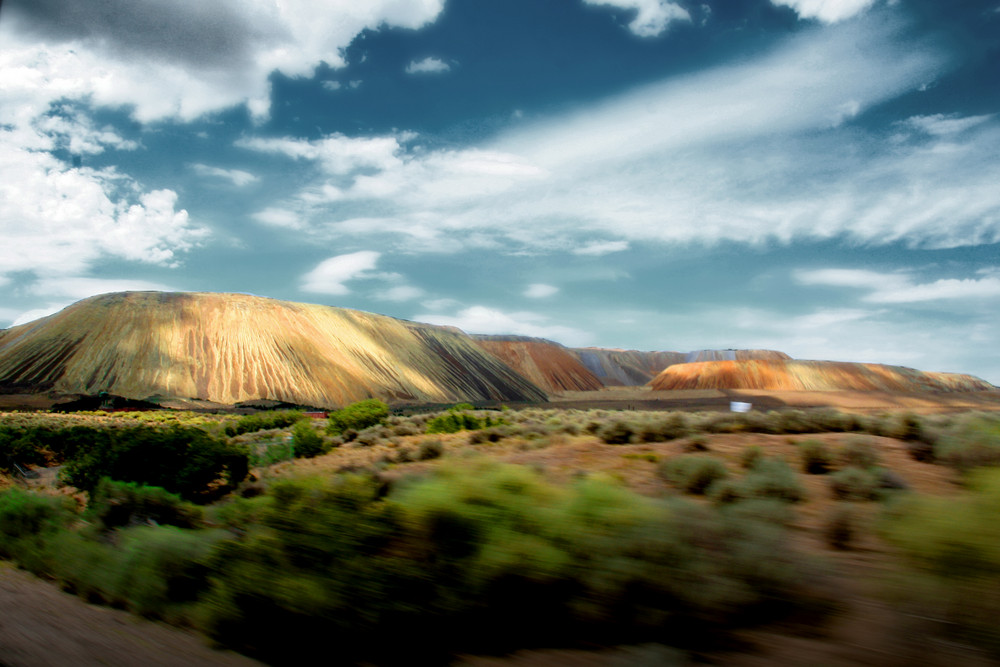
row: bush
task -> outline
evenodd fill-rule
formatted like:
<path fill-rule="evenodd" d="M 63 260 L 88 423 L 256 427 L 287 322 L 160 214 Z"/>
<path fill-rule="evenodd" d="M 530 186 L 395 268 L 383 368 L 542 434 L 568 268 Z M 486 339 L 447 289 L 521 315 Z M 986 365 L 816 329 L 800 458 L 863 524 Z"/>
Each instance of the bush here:
<path fill-rule="evenodd" d="M 417 452 L 417 460 L 421 461 L 435 459 L 441 457 L 444 451 L 443 443 L 437 439 L 429 439 L 421 442 Z"/>
<path fill-rule="evenodd" d="M 687 493 L 696 494 L 704 494 L 713 483 L 723 479 L 728 475 L 723 462 L 713 457 L 696 455 L 692 454 L 673 457 L 662 464 L 660 470 L 663 477 L 675 487 Z"/>
<path fill-rule="evenodd" d="M 347 406 L 328 415 L 327 432 L 331 435 L 340 435 L 350 430 L 360 431 L 383 422 L 389 415 L 388 405 L 377 399 L 367 399 Z"/>
<path fill-rule="evenodd" d="M 752 469 L 761 461 L 765 458 L 763 450 L 759 445 L 751 445 L 744 448 L 741 454 L 740 465 L 743 469 Z"/>
<path fill-rule="evenodd" d="M 104 477 L 91 493 L 87 511 L 88 516 L 95 518 L 105 530 L 109 530 L 129 526 L 148 524 L 170 525 L 179 527 L 192 528 L 201 524 L 202 512 L 200 508 L 159 487 L 145 486 L 130 482 L 116 482 Z"/>
<path fill-rule="evenodd" d="M 934 451 L 937 459 L 963 472 L 979 467 L 1000 465 L 1000 418 L 993 416 L 977 415 L 965 420 L 954 428 L 937 443 Z"/>
<path fill-rule="evenodd" d="M 428 421 L 425 432 L 429 434 L 441 434 L 454 433 L 464 430 L 472 431 L 490 427 L 504 423 L 499 419 L 494 420 L 490 415 L 478 416 L 460 407 L 468 404 L 459 404 L 445 413 L 435 416 Z"/>
<path fill-rule="evenodd" d="M 977 470 L 969 476 L 969 494 L 959 497 L 912 496 L 900 503 L 882 525 L 883 535 L 903 552 L 908 567 L 900 586 L 912 604 L 916 614 L 942 619 L 936 630 L 954 641 L 973 643 L 989 651 L 994 659 L 1000 659 L 1000 627 L 995 623 L 1000 614 L 1000 526 L 996 519 L 996 511 L 1000 504 L 1000 470 Z"/>
<path fill-rule="evenodd" d="M 793 470 L 783 460 L 763 458 L 742 479 L 725 481 L 712 489 L 711 496 L 716 503 L 725 504 L 750 500 L 774 500 L 794 503 L 805 499 L 805 492 Z"/>
<path fill-rule="evenodd" d="M 836 507 L 827 515 L 823 528 L 823 535 L 828 546 L 837 550 L 847 550 L 851 548 L 855 537 L 857 520 L 855 510 L 847 503 L 838 503 Z"/>
<path fill-rule="evenodd" d="M 828 479 L 833 497 L 839 500 L 876 500 L 879 496 L 880 485 L 878 477 L 871 471 L 853 467 L 849 467 L 831 474 Z"/>
<path fill-rule="evenodd" d="M 157 486 L 190 500 L 207 501 L 236 486 L 247 476 L 249 469 L 249 454 L 244 448 L 195 428 L 174 425 L 169 428 L 141 426 L 107 430 L 107 443 L 99 447 L 86 448 L 66 463 L 61 473 L 62 481 L 87 492 L 94 490 L 102 478 L 134 482 L 148 486 Z"/>
<path fill-rule="evenodd" d="M 632 427 L 626 422 L 619 420 L 615 420 L 600 427 L 596 434 L 605 444 L 617 445 L 628 444 L 631 440 L 633 433 Z"/>
<path fill-rule="evenodd" d="M 280 411 L 268 411 L 243 416 L 235 422 L 231 422 L 226 425 L 224 430 L 226 435 L 232 437 L 243 434 L 268 429 L 285 428 L 308 418 L 301 411 L 293 410 L 282 410 Z"/>
<path fill-rule="evenodd" d="M 854 467 L 862 469 L 867 469 L 877 466 L 880 460 L 880 456 L 872 443 L 871 439 L 864 436 L 849 436 L 847 442 L 841 449 L 839 453 L 839 458 L 840 462 L 843 467 Z"/>
<path fill-rule="evenodd" d="M 801 458 L 803 471 L 809 474 L 824 474 L 829 472 L 833 461 L 833 457 L 827 446 L 822 441 L 809 439 L 802 442 L 798 445 Z"/>
<path fill-rule="evenodd" d="M 67 524 L 73 516 L 63 499 L 37 495 L 15 488 L 0 491 L 0 555 L 9 558 L 21 558 L 29 551 L 37 547 L 38 540 L 42 535 L 59 529 Z"/>
<path fill-rule="evenodd" d="M 311 458 L 326 453 L 329 449 L 326 445 L 322 436 L 318 433 L 309 420 L 303 420 L 296 423 L 292 430 L 292 440 L 295 458 Z"/>

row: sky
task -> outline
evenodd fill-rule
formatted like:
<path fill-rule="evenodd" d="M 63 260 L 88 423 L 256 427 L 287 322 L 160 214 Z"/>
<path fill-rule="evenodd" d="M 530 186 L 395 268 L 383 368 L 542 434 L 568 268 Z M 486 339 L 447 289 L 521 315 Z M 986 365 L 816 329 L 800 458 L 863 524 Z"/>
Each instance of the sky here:
<path fill-rule="evenodd" d="M 872 362 L 973 374 L 1000 383 L 1000 0 L 214 0 L 101 0 L 6 0 L 0 8 L 0 328 L 28 322 L 93 294 L 133 289 L 233 292 L 352 308 L 484 333 L 539 336 L 570 345 L 684 351 L 708 348 L 769 348 L 800 358 Z"/>

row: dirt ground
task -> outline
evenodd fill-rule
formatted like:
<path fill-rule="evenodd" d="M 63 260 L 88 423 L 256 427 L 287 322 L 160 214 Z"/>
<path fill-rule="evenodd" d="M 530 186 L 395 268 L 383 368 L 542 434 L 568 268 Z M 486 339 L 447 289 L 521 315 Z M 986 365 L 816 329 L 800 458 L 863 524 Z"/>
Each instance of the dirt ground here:
<path fill-rule="evenodd" d="M 55 667 L 101 665 L 117 667 L 194 667 L 198 666 L 249 667 L 260 663 L 234 653 L 212 650 L 202 637 L 179 629 L 143 620 L 125 611 L 88 604 L 79 598 L 60 591 L 57 586 L 14 568 L 11 564 L 0 561 L 0 664 L 9 667 Z"/>

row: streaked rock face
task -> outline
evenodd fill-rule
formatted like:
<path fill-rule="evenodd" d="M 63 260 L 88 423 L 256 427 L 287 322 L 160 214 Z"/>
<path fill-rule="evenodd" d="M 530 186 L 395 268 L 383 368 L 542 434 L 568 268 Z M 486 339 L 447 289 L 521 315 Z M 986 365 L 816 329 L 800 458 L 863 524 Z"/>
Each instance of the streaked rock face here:
<path fill-rule="evenodd" d="M 602 382 L 568 350 L 563 346 L 548 340 L 518 336 L 494 336 L 474 335 L 473 337 L 482 348 L 509 366 L 519 374 L 543 389 L 551 392 L 600 390 L 603 386 Z"/>
<path fill-rule="evenodd" d="M 0 337 L 0 388 L 92 394 L 102 391 L 133 398 L 160 396 L 206 399 L 221 403 L 267 398 L 303 404 L 334 407 L 370 397 L 438 402 L 477 400 L 542 401 L 546 394 L 483 350 L 463 332 L 352 310 L 288 302 L 236 294 L 132 292 L 101 295 L 83 300 L 50 317 L 4 331 Z"/>
<path fill-rule="evenodd" d="M 575 348 L 570 350 L 588 370 L 595 374 L 604 386 L 640 386 L 646 384 L 665 368 L 673 364 L 685 362 L 687 353 L 663 351 L 644 351 L 598 348 Z"/>
<path fill-rule="evenodd" d="M 792 359 L 788 354 L 779 351 L 758 349 L 727 349 L 725 350 L 702 350 L 689 352 L 684 360 L 685 363 L 708 361 L 733 361 L 764 360 L 779 361 Z"/>
<path fill-rule="evenodd" d="M 948 373 L 924 372 L 904 367 L 843 362 L 791 360 L 748 360 L 744 361 L 710 361 L 678 364 L 668 367 L 650 383 L 653 390 L 696 389 L 740 389 L 832 391 L 852 390 L 857 391 L 919 392 L 966 391 L 988 390 L 993 388 L 991 384 L 973 376 Z"/>

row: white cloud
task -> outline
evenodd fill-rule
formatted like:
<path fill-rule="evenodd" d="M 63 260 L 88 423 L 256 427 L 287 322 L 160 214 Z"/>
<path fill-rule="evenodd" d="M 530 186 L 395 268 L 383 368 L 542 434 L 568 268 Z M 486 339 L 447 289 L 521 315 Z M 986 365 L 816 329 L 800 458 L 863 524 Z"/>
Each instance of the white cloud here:
<path fill-rule="evenodd" d="M 866 10 L 874 4 L 875 0 L 771 0 L 773 5 L 789 7 L 798 13 L 801 18 L 816 19 L 825 23 L 834 23 L 848 19 Z"/>
<path fill-rule="evenodd" d="M 594 5 L 609 6 L 636 12 L 635 18 L 629 23 L 629 29 L 635 34 L 641 37 L 656 37 L 666 30 L 671 23 L 679 20 L 690 21 L 690 15 L 686 10 L 676 3 L 668 0 L 584 0 L 586 4 Z"/>
<path fill-rule="evenodd" d="M 191 166 L 197 174 L 202 176 L 222 179 L 230 181 L 235 187 L 242 187 L 261 180 L 257 176 L 246 171 L 235 169 L 225 169 L 197 163 Z"/>
<path fill-rule="evenodd" d="M 42 277 L 28 287 L 28 291 L 35 294 L 66 297 L 75 301 L 96 295 L 114 292 L 133 291 L 173 291 L 172 287 L 164 284 L 144 280 L 126 279 L 111 279 L 75 276 L 53 276 Z"/>
<path fill-rule="evenodd" d="M 61 310 L 71 303 L 67 302 L 30 310 L 19 314 L 11 321 L 11 326 L 18 326 L 53 314 Z"/>
<path fill-rule="evenodd" d="M 528 286 L 524 293 L 525 297 L 534 299 L 550 297 L 559 292 L 559 288 L 558 287 L 546 284 L 536 283 Z"/>
<path fill-rule="evenodd" d="M 579 255 L 602 256 L 608 254 L 623 251 L 629 248 L 628 242 L 624 241 L 605 241 L 601 242 L 593 242 L 581 247 L 574 249 L 573 253 Z"/>
<path fill-rule="evenodd" d="M 914 116 L 902 122 L 904 124 L 935 136 L 943 136 L 961 133 L 991 119 L 993 115 L 985 115 L 962 117 L 957 115 L 933 114 L 935 115 Z"/>
<path fill-rule="evenodd" d="M 384 300 L 397 302 L 410 301 L 421 297 L 425 294 L 424 290 L 418 287 L 407 285 L 398 285 L 377 293 L 374 296 L 380 300 Z"/>
<path fill-rule="evenodd" d="M 375 268 L 381 253 L 373 251 L 360 251 L 353 253 L 335 256 L 321 262 L 312 270 L 302 277 L 301 289 L 308 292 L 341 295 L 350 293 L 349 289 L 343 284 L 348 281 L 371 277 L 370 272 Z"/>
<path fill-rule="evenodd" d="M 299 216 L 295 213 L 289 210 L 271 207 L 256 213 L 252 216 L 255 220 L 265 225 L 282 228 L 295 229 L 301 229 L 303 224 Z"/>
<path fill-rule="evenodd" d="M 545 338 L 556 341 L 568 346 L 585 346 L 593 340 L 592 334 L 570 327 L 549 323 L 550 317 L 527 311 L 509 313 L 488 307 L 476 305 L 459 311 L 456 315 L 448 316 L 436 313 L 421 314 L 413 317 L 418 321 L 447 326 L 453 326 L 469 333 L 488 334 L 511 334 Z"/>
<path fill-rule="evenodd" d="M 110 0 L 98 11 L 70 0 L 14 0 L 4 3 L 4 20 L 0 25 L 0 42 L 5 46 L 0 62 L 0 84 L 5 88 L 5 106 L 16 104 L 19 96 L 31 96 L 40 110 L 59 98 L 86 99 L 99 106 L 131 106 L 137 120 L 148 121 L 172 117 L 189 120 L 208 112 L 244 104 L 257 116 L 266 116 L 269 105 L 269 75 L 276 70 L 290 77 L 309 76 L 322 61 L 335 68 L 344 66 L 343 51 L 363 29 L 377 29 L 382 25 L 416 29 L 436 19 L 443 6 L 443 0 L 345 2 L 341 0 L 216 0 L 210 3 L 185 0 L 168 4 Z"/>
<path fill-rule="evenodd" d="M 811 271 L 802 271 L 795 274 L 797 282 L 808 285 L 822 285 L 857 288 L 869 290 L 862 300 L 870 303 L 891 304 L 912 303 L 934 301 L 951 301 L 963 299 L 1000 299 L 1000 276 L 988 274 L 984 278 L 968 279 L 946 278 L 924 283 L 916 283 L 911 276 L 904 274 L 887 274 L 863 270 L 839 269 L 823 269 Z"/>
<path fill-rule="evenodd" d="M 411 61 L 405 68 L 406 73 L 411 74 L 442 73 L 450 70 L 452 66 L 438 58 L 429 56 L 419 61 Z"/>
<path fill-rule="evenodd" d="M 933 49 L 902 50 L 893 18 L 880 14 L 876 20 L 808 28 L 760 58 L 646 86 L 583 110 L 516 125 L 484 145 L 462 150 L 425 149 L 414 137 L 328 138 L 315 142 L 245 139 L 243 146 L 315 159 L 320 166 L 310 183 L 290 199 L 320 237 L 375 236 L 408 252 L 450 252 L 471 248 L 531 252 L 576 248 L 573 253 L 598 255 L 635 245 L 733 242 L 749 244 L 839 238 L 874 244 L 901 242 L 920 247 L 946 247 L 1000 241 L 1000 162 L 1000 128 L 994 120 L 981 122 L 946 143 L 928 135 L 902 144 L 879 130 L 869 134 L 861 127 L 835 124 L 917 87 L 940 72 L 946 60 Z"/>
<path fill-rule="evenodd" d="M 24 134 L 16 129 L 0 132 L 0 237 L 0 275 L 21 271 L 33 271 L 40 275 L 81 275 L 98 262 L 108 256 L 145 263 L 176 266 L 182 253 L 190 249 L 206 237 L 208 231 L 192 224 L 186 211 L 176 209 L 177 194 L 167 189 L 143 192 L 135 182 L 111 169 L 72 168 L 43 150 L 26 150 L 23 145 Z M 44 144 L 45 138 L 38 134 L 30 134 L 37 141 Z"/>
<path fill-rule="evenodd" d="M 327 80 L 322 82 L 322 87 L 326 90 L 331 91 L 335 91 L 340 90 L 342 86 L 340 82 L 331 80 Z"/>

